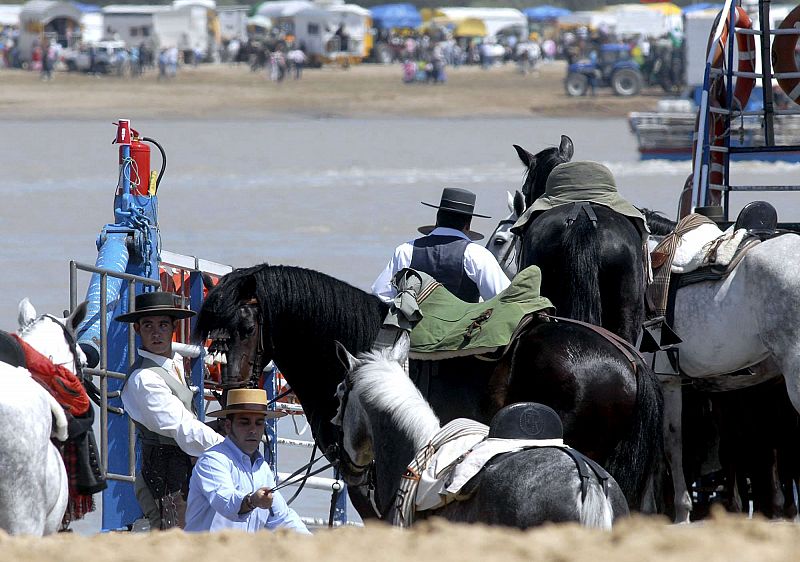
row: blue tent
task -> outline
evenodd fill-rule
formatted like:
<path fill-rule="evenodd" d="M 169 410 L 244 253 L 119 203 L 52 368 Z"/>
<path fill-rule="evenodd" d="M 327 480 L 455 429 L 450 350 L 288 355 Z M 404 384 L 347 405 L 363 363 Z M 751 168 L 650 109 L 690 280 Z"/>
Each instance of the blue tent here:
<path fill-rule="evenodd" d="M 704 2 L 699 3 L 686 6 L 681 9 L 682 14 L 684 14 L 700 10 L 713 9 L 718 11 L 723 9 L 724 4 L 720 3 Z"/>
<path fill-rule="evenodd" d="M 98 5 L 74 1 L 71 3 L 83 13 L 92 13 L 101 12 L 102 8 Z"/>
<path fill-rule="evenodd" d="M 399 3 L 395 4 L 387 4 L 375 6 L 370 9 L 374 27 L 383 29 L 402 28 L 414 28 L 419 27 L 422 23 L 422 18 L 419 12 L 415 6 L 409 3 Z"/>
<path fill-rule="evenodd" d="M 523 10 L 523 12 L 529 20 L 539 21 L 546 20 L 554 20 L 572 13 L 570 10 L 559 7 L 547 5 L 541 5 Z"/>

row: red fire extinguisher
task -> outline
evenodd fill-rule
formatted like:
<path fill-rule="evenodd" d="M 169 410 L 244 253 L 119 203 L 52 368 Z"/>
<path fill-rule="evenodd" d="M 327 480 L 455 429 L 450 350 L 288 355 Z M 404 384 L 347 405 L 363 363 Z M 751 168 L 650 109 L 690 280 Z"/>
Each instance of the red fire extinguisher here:
<path fill-rule="evenodd" d="M 153 139 L 141 136 L 138 131 L 129 127 L 129 122 L 125 123 L 123 119 L 120 124 L 120 129 L 129 129 L 127 135 L 129 142 L 119 138 L 126 134 L 118 131 L 118 138 L 114 141 L 121 145 L 130 144 L 130 157 L 132 161 L 129 169 L 131 190 L 131 194 L 142 196 L 155 195 L 166 168 L 166 155 L 160 144 Z M 150 170 L 150 148 L 148 142 L 153 144 L 159 149 L 162 159 L 160 174 Z M 119 164 L 123 165 L 123 153 L 122 146 L 120 146 L 119 157 Z"/>

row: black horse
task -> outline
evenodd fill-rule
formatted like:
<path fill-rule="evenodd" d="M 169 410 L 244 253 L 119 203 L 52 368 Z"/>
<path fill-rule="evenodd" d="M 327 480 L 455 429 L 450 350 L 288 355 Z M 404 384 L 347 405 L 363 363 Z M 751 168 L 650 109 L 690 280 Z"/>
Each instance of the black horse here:
<path fill-rule="evenodd" d="M 551 300 L 560 315 L 604 327 L 630 342 L 635 342 L 645 315 L 645 286 L 642 235 L 630 218 L 605 206 L 591 203 L 594 219 L 582 210 L 576 213 L 572 205 L 562 205 L 536 214 L 518 234 L 522 240 L 519 255 L 519 271 L 530 265 L 538 265 L 542 272 L 542 294 Z M 560 146 L 545 149 L 534 155 L 515 145 L 517 152 L 527 171 L 523 189 L 527 208 L 544 194 L 548 177 L 556 166 L 571 161 L 574 146 L 568 136 L 562 136 Z"/>
<path fill-rule="evenodd" d="M 637 359 L 631 360 L 619 347 L 588 326 L 544 320 L 533 324 L 517 342 L 515 351 L 495 363 L 471 357 L 444 360 L 422 390 L 443 423 L 458 417 L 468 417 L 486 423 L 503 405 L 523 401 L 537 401 L 555 408 L 564 422 L 566 442 L 604 465 L 620 485 L 631 506 L 641 510 L 651 474 L 660 466 L 663 402 L 659 384 L 647 366 Z M 201 339 L 225 334 L 228 357 L 223 385 L 241 384 L 273 359 L 302 404 L 319 447 L 333 460 L 341 434 L 331 422 L 337 410 L 336 389 L 346 372 L 337 357 L 335 340 L 340 342 L 353 354 L 371 349 L 389 307 L 378 298 L 320 272 L 296 267 L 260 265 L 236 270 L 224 277 L 209 293 L 198 317 L 194 334 Z M 353 501 L 362 514 L 372 511 Z"/>

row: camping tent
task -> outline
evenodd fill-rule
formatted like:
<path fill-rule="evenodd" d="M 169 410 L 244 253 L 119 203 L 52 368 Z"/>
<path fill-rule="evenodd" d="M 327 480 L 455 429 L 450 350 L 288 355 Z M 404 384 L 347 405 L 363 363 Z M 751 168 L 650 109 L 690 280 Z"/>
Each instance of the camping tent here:
<path fill-rule="evenodd" d="M 523 10 L 523 12 L 528 19 L 532 21 L 540 21 L 555 20 L 561 17 L 571 14 L 571 11 L 565 8 L 548 5 L 542 5 Z"/>
<path fill-rule="evenodd" d="M 436 22 L 438 16 L 444 16 L 448 21 L 454 23 L 456 27 L 467 19 L 480 20 L 485 27 L 484 35 L 494 37 L 501 31 L 513 30 L 524 36 L 528 35 L 528 21 L 524 14 L 515 8 L 479 8 L 457 7 L 445 7 L 437 9 L 432 21 Z M 472 31 L 477 30 L 475 24 L 466 24 L 473 26 Z"/>
<path fill-rule="evenodd" d="M 406 28 L 416 28 L 420 26 L 422 22 L 422 18 L 419 11 L 413 4 L 404 3 L 398 4 L 387 4 L 375 6 L 370 9 L 374 26 L 379 29 Z"/>

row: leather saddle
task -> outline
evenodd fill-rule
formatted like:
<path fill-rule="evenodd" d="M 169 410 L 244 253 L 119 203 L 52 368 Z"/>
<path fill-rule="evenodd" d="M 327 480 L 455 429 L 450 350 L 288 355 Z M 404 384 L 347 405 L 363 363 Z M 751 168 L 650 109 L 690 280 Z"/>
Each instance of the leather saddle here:
<path fill-rule="evenodd" d="M 522 402 L 509 405 L 499 410 L 491 420 L 488 438 L 535 440 L 555 439 L 563 439 L 563 427 L 560 417 L 552 408 L 542 404 L 531 402 Z"/>
<path fill-rule="evenodd" d="M 7 332 L 0 330 L 0 361 L 15 367 L 27 367 L 24 352 L 22 348 L 15 338 L 14 338 Z"/>
<path fill-rule="evenodd" d="M 778 221 L 777 212 L 773 205 L 765 201 L 754 201 L 745 205 L 740 212 L 736 220 L 734 230 L 746 229 L 749 235 L 758 237 L 763 241 L 777 234 L 778 230 L 777 225 Z"/>

